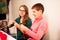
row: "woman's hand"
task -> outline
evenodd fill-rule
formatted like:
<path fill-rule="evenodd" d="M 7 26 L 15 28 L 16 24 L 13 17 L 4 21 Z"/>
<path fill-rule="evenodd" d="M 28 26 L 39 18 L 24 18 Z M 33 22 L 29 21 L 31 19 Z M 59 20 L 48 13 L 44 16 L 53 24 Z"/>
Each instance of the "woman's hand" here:
<path fill-rule="evenodd" d="M 10 25 L 14 23 L 14 21 L 10 20 L 8 23 L 8 27 L 10 27 Z"/>
<path fill-rule="evenodd" d="M 14 22 L 14 26 L 19 29 L 22 33 L 24 33 L 23 30 L 23 29 L 22 25 L 17 24 L 19 23 Z"/>
<path fill-rule="evenodd" d="M 17 27 L 19 26 L 19 24 L 15 22 L 14 21 L 14 26 Z"/>

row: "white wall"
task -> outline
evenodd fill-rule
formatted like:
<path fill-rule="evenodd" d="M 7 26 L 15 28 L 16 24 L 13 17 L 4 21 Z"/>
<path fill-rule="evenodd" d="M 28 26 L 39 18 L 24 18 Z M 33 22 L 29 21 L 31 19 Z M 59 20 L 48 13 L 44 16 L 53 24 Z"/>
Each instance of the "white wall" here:
<path fill-rule="evenodd" d="M 48 9 L 47 7 L 48 11 L 48 18 L 49 26 L 49 30 L 50 40 L 59 40 L 60 27 L 60 0 L 52 0 L 48 1 Z"/>
<path fill-rule="evenodd" d="M 12 13 L 13 15 L 12 10 L 12 1 L 10 1 L 9 4 L 9 15 L 8 16 L 9 20 L 12 20 Z"/>
<path fill-rule="evenodd" d="M 19 10 L 18 9 L 19 9 L 19 6 L 23 4 L 27 5 L 29 9 L 29 14 L 32 19 L 34 17 L 32 16 L 31 7 L 32 7 L 32 5 L 34 5 L 35 3 L 42 3 L 44 6 L 45 8 L 44 16 L 48 20 L 48 32 L 44 38 L 44 40 L 60 40 L 60 18 L 59 17 L 60 17 L 60 0 L 11 0 L 11 7 L 10 8 L 12 9 L 10 10 L 10 17 L 11 19 L 15 19 L 16 17 L 18 17 L 18 12 Z M 11 15 L 13 15 L 11 16 Z M 12 8 L 11 7 L 12 7 Z"/>

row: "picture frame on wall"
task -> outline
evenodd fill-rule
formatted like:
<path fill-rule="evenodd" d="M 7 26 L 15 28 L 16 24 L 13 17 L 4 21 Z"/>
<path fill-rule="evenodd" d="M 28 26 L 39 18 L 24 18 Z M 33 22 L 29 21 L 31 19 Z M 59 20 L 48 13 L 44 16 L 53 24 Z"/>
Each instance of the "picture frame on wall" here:
<path fill-rule="evenodd" d="M 0 0 L 0 14 L 7 14 L 8 12 L 7 4 L 7 0 Z"/>

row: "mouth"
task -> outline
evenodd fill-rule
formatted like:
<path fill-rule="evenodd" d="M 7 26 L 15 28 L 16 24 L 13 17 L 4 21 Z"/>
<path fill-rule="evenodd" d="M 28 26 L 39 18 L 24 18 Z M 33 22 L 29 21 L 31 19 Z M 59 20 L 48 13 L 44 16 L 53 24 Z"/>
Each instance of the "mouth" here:
<path fill-rule="evenodd" d="M 36 15 L 32 15 L 35 17 L 36 17 Z"/>

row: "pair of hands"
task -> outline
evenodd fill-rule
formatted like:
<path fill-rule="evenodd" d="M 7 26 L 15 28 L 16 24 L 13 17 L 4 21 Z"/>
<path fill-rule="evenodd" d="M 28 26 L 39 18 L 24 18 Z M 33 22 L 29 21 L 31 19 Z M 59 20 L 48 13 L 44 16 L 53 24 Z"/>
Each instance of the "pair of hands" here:
<path fill-rule="evenodd" d="M 27 27 L 22 24 L 17 24 L 19 23 L 14 22 L 14 26 L 19 29 L 22 33 L 24 33 L 29 30 Z"/>
<path fill-rule="evenodd" d="M 12 20 L 11 19 L 8 23 L 9 28 L 11 24 L 14 24 L 14 26 L 18 26 L 19 24 Z"/>
<path fill-rule="evenodd" d="M 14 24 L 14 26 L 20 30 L 20 31 L 24 33 L 29 29 L 27 27 L 22 24 L 19 24 L 14 21 L 10 20 L 12 21 L 9 21 L 8 26 L 12 24 Z"/>

